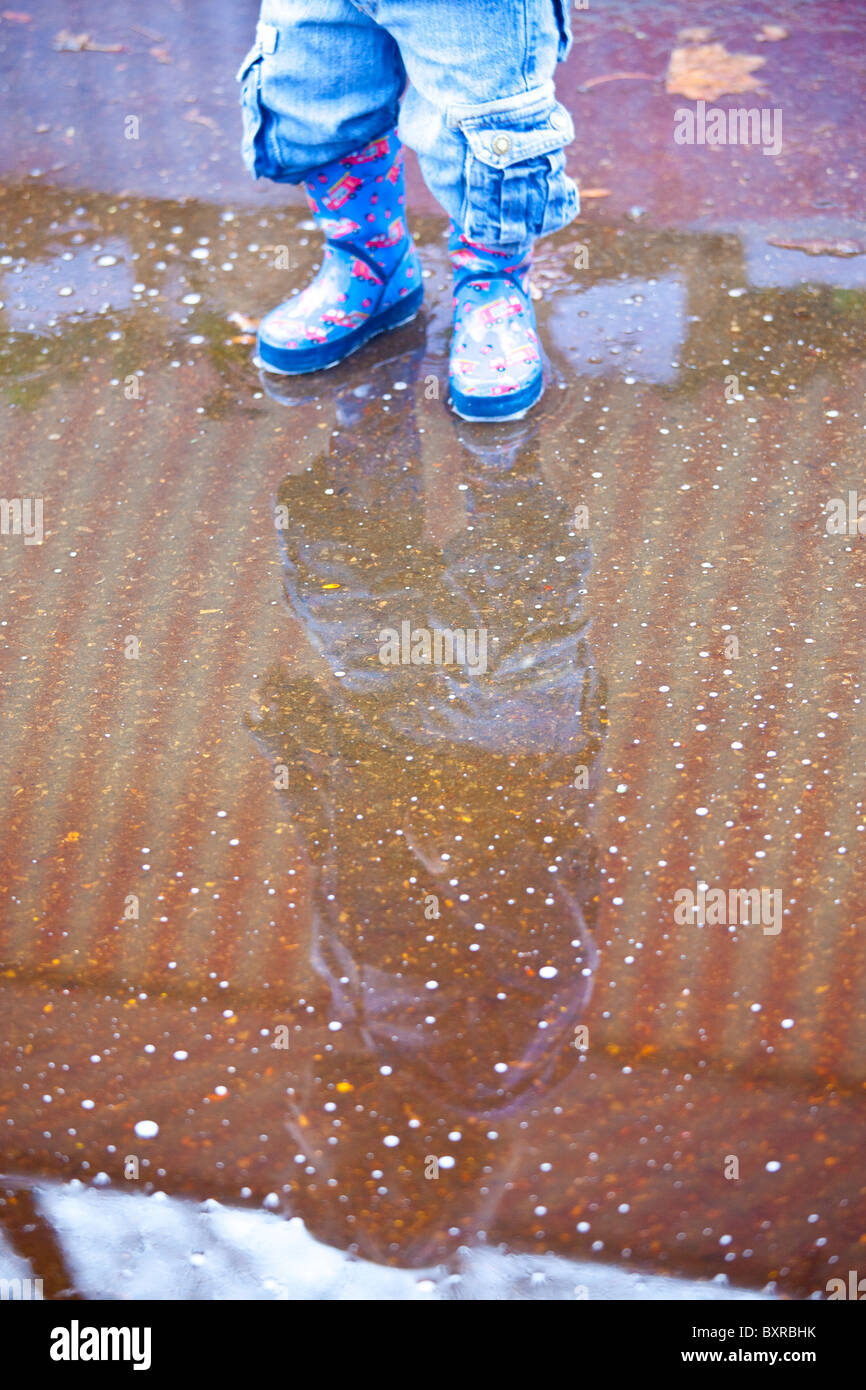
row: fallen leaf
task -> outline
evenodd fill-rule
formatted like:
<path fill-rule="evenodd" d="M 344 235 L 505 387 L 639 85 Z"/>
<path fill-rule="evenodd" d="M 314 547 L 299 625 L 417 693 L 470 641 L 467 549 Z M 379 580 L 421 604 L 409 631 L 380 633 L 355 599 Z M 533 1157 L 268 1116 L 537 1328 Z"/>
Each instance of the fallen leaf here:
<path fill-rule="evenodd" d="M 848 239 L 838 239 L 828 240 L 819 238 L 787 240 L 773 237 L 767 238 L 768 244 L 785 249 L 797 250 L 811 256 L 830 255 L 841 257 L 850 257 L 866 254 L 866 244 Z"/>
<path fill-rule="evenodd" d="M 212 118 L 202 114 L 197 108 L 193 108 L 185 113 L 183 119 L 189 122 L 202 125 L 214 130 L 218 129 L 216 121 Z"/>
<path fill-rule="evenodd" d="M 654 74 L 639 72 L 618 71 L 613 73 L 591 78 L 582 84 L 580 90 L 585 91 L 602 84 L 616 80 L 656 80 Z"/>
<path fill-rule="evenodd" d="M 611 191 L 604 188 L 590 188 L 588 189 L 580 188 L 580 195 L 581 199 L 596 199 L 610 196 Z"/>
<path fill-rule="evenodd" d="M 712 29 L 708 27 L 693 27 L 684 29 L 678 32 L 677 39 L 678 43 L 703 43 L 710 39 L 712 35 Z"/>
<path fill-rule="evenodd" d="M 258 320 L 253 319 L 239 311 L 233 311 L 228 316 L 228 322 L 232 323 L 238 327 L 242 333 L 255 333 L 258 326 Z"/>
<path fill-rule="evenodd" d="M 151 56 L 161 63 L 165 64 L 169 64 L 173 61 L 169 53 L 165 48 L 157 47 L 151 47 L 148 51 Z"/>
<path fill-rule="evenodd" d="M 760 33 L 755 36 L 756 42 L 766 42 L 783 40 L 788 37 L 788 30 L 779 25 L 763 24 Z"/>
<path fill-rule="evenodd" d="M 2 13 L 2 18 L 7 21 L 17 23 L 28 23 L 32 22 L 32 17 L 29 13 L 10 10 L 4 10 Z"/>
<path fill-rule="evenodd" d="M 81 52 L 85 51 L 107 53 L 120 53 L 126 51 L 123 44 L 102 44 L 92 40 L 88 33 L 74 34 L 64 28 L 56 34 L 53 45 L 55 51 L 68 52 Z"/>
<path fill-rule="evenodd" d="M 760 82 L 750 74 L 753 70 L 764 65 L 765 59 L 757 55 L 729 53 L 722 43 L 675 48 L 672 52 L 666 78 L 666 91 L 696 100 L 714 100 L 725 93 L 736 93 L 758 89 Z"/>

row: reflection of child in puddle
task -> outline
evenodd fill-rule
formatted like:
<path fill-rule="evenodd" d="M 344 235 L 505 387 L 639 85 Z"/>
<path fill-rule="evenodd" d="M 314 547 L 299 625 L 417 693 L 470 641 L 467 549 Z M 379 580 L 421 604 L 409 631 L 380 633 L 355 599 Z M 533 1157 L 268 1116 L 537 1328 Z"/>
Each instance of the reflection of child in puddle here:
<path fill-rule="evenodd" d="M 401 393 L 384 417 L 380 400 L 394 379 L 417 380 L 420 352 L 376 367 L 362 386 L 342 385 L 317 404 L 292 396 L 292 419 L 300 403 L 310 446 L 277 491 L 287 597 L 308 649 L 264 679 L 256 735 L 271 764 L 289 769 L 285 792 L 309 909 L 310 963 L 321 990 L 304 991 L 291 1053 L 291 1134 L 304 1164 L 289 1202 L 327 1240 L 412 1264 L 438 1259 L 464 1235 L 489 1224 L 518 1153 L 504 1135 L 580 1063 L 573 1030 L 586 1018 L 596 963 L 594 846 L 581 823 L 586 794 L 573 784 L 581 766 L 592 776 L 601 743 L 603 695 L 591 666 L 582 598 L 589 567 L 588 545 L 571 527 L 571 511 L 535 456 L 528 424 L 519 440 L 471 453 L 461 447 L 450 419 Z M 407 620 L 413 628 L 485 628 L 489 669 L 474 675 L 454 664 L 381 664 L 378 634 Z M 426 1180 L 430 1158 L 451 1157 L 459 1130 L 460 1182 Z M 370 1186 L 373 1151 L 387 1180 Z"/>
<path fill-rule="evenodd" d="M 574 787 L 577 768 L 593 772 L 600 743 L 602 698 L 590 661 L 581 597 L 590 562 L 586 543 L 571 530 L 571 512 L 528 457 L 502 454 L 498 471 L 463 453 L 447 420 L 416 433 L 411 401 L 403 396 L 374 447 L 358 445 L 361 431 L 340 433 L 312 465 L 284 479 L 278 494 L 289 606 L 319 657 L 321 678 L 298 669 L 273 671 L 264 684 L 257 735 L 271 763 L 288 767 L 286 798 L 308 880 L 312 966 L 327 987 L 309 1024 L 330 1044 L 317 1052 L 316 1075 L 343 1115 L 336 1150 L 320 1157 L 333 1167 L 363 1124 L 355 1104 L 401 1132 L 400 1095 L 422 1122 L 485 1124 L 524 1112 L 579 1063 L 573 1032 L 586 1013 L 596 961 L 591 925 L 595 892 L 592 841 L 580 824 L 585 794 Z M 377 633 L 406 619 L 415 627 L 483 627 L 488 635 L 489 669 L 473 675 L 455 666 L 381 664 Z M 328 1098 L 322 1092 L 305 1103 L 305 1145 L 310 1146 L 309 1123 Z M 362 401 L 348 389 L 338 411 L 351 411 Z M 423 1131 L 403 1138 L 416 1146 L 433 1140 Z"/>
<path fill-rule="evenodd" d="M 570 222 L 578 210 L 577 190 L 565 172 L 563 149 L 573 137 L 572 117 L 555 98 L 553 73 L 570 44 L 568 0 L 435 0 L 305 0 L 264 0 L 255 41 L 240 70 L 244 120 L 243 155 L 251 174 L 281 182 L 304 184 L 311 211 L 326 239 L 324 263 L 309 286 L 267 314 L 259 327 L 258 357 L 269 370 L 292 374 L 332 367 L 373 336 L 414 318 L 423 298 L 421 265 L 407 225 L 400 134 L 417 153 L 426 182 L 451 219 L 449 249 L 454 275 L 454 328 L 449 375 L 451 404 L 465 419 L 519 419 L 543 392 L 543 373 L 528 278 L 533 240 Z"/>

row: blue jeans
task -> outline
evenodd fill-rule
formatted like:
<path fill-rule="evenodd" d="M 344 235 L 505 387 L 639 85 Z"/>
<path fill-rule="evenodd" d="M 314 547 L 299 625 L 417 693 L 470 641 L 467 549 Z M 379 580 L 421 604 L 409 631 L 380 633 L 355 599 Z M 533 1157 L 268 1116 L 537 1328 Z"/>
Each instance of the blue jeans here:
<path fill-rule="evenodd" d="M 263 0 L 255 42 L 238 72 L 244 120 L 243 158 L 252 175 L 294 184 L 398 125 L 400 137 L 417 153 L 424 179 L 443 208 L 471 239 L 497 246 L 521 245 L 570 223 L 579 209 L 577 189 L 565 172 L 563 149 L 575 136 L 571 117 L 554 93 L 553 72 L 570 47 L 569 0 Z"/>

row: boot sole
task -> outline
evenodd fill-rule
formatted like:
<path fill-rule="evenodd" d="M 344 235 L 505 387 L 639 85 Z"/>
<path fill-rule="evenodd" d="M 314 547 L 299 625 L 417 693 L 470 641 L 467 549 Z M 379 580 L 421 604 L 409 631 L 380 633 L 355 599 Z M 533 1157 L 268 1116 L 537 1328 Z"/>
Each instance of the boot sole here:
<path fill-rule="evenodd" d="M 300 375 L 328 369 L 337 365 L 380 333 L 400 327 L 415 318 L 423 302 L 423 287 L 418 287 L 412 293 L 397 301 L 386 310 L 374 316 L 333 343 L 302 349 L 281 348 L 257 339 L 256 365 L 280 375 Z"/>
<path fill-rule="evenodd" d="M 503 422 L 522 419 L 526 414 L 541 398 L 545 389 L 543 377 L 519 391 L 501 397 L 466 396 L 451 385 L 450 400 L 451 407 L 460 418 L 469 421 L 488 421 Z"/>

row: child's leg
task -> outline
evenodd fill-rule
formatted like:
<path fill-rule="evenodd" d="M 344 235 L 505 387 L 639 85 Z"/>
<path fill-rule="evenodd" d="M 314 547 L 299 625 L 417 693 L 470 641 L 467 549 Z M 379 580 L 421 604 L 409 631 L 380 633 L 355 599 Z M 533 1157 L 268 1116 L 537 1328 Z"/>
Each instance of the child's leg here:
<path fill-rule="evenodd" d="M 349 0 L 263 0 L 255 41 L 239 70 L 244 123 L 242 155 L 253 176 L 297 184 L 313 170 L 355 151 L 395 128 L 406 75 L 396 41 Z"/>
<path fill-rule="evenodd" d="M 375 334 L 405 322 L 417 313 L 423 294 L 420 265 L 406 225 L 401 146 L 395 132 L 399 100 L 406 78 L 396 41 L 350 0 L 264 0 L 256 41 L 241 70 L 244 117 L 244 156 L 251 173 L 284 182 L 304 182 L 309 206 L 326 239 L 325 258 L 313 283 L 261 319 L 257 342 L 259 359 L 270 369 L 290 373 L 308 372 L 336 364 Z"/>
<path fill-rule="evenodd" d="M 428 186 L 452 218 L 451 257 L 455 275 L 455 315 L 449 376 L 451 403 L 460 414 L 471 419 L 519 418 L 539 399 L 543 390 L 543 370 L 528 282 L 529 256 L 534 239 L 568 224 L 578 212 L 577 190 L 565 171 L 563 148 L 574 137 L 571 116 L 555 98 L 553 72 L 568 48 L 568 3 L 564 0 L 383 0 L 365 6 L 396 39 L 410 80 L 400 119 L 400 135 L 416 150 Z"/>

